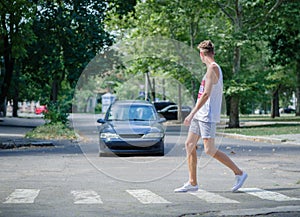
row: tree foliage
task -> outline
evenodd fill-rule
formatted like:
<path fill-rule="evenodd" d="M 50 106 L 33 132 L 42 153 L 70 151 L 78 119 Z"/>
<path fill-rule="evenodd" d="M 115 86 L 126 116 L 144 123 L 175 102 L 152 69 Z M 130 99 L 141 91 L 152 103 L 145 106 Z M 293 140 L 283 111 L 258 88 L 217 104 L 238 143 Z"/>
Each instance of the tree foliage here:
<path fill-rule="evenodd" d="M 216 44 L 216 60 L 221 65 L 224 75 L 225 94 L 227 101 L 231 127 L 239 127 L 239 113 L 252 113 L 256 108 L 270 110 L 269 100 L 278 94 L 278 102 L 285 106 L 289 103 L 283 98 L 289 98 L 292 92 L 296 90 L 296 97 L 300 98 L 299 24 L 299 10 L 300 4 L 296 1 L 279 0 L 233 1 L 222 0 L 218 1 L 198 0 L 149 0 L 145 1 L 99 0 L 37 0 L 33 1 L 21 0 L 2 0 L 0 4 L 0 56 L 2 56 L 0 82 L 1 86 L 0 99 L 1 111 L 4 111 L 5 100 L 39 100 L 53 109 L 54 114 L 49 116 L 59 120 L 65 116 L 59 117 L 56 113 L 66 114 L 71 104 L 75 86 L 94 79 L 84 76 L 77 82 L 83 70 L 91 60 L 115 42 L 141 40 L 153 37 L 168 38 L 185 44 L 194 50 L 199 42 L 209 38 Z M 136 58 L 130 65 L 117 67 L 114 77 L 105 78 L 106 73 L 102 73 L 101 87 L 105 87 L 107 82 L 113 81 L 115 89 L 122 88 L 122 83 L 134 74 L 150 72 L 154 75 L 168 76 L 178 80 L 196 97 L 200 78 L 195 79 L 195 75 L 177 62 L 188 61 L 186 52 L 181 50 L 178 55 L 170 55 L 168 59 L 161 59 L 156 56 L 146 56 L 141 52 L 136 54 Z M 155 50 L 163 55 L 167 55 L 167 50 Z M 295 110 L 300 114 L 300 102 Z M 97 69 L 94 69 L 93 77 L 97 74 Z M 92 92 L 81 93 L 90 96 Z M 206 72 L 200 66 L 199 71 Z"/>
<path fill-rule="evenodd" d="M 216 57 L 217 61 L 220 62 L 224 72 L 225 84 L 225 91 L 228 101 L 228 109 L 230 117 L 230 127 L 239 127 L 239 108 L 241 108 L 243 113 L 253 112 L 254 108 L 263 106 L 270 96 L 267 89 L 273 81 L 269 79 L 273 72 L 271 67 L 268 66 L 268 54 L 267 43 L 263 42 L 264 31 L 270 25 L 277 25 L 276 21 L 271 18 L 278 13 L 278 8 L 286 6 L 282 4 L 283 0 L 276 0 L 268 1 L 264 0 L 254 1 L 188 1 L 173 1 L 165 0 L 163 1 L 151 0 L 138 3 L 135 9 L 135 14 L 128 14 L 121 17 L 111 14 L 109 22 L 111 29 L 115 31 L 120 38 L 135 38 L 161 35 L 181 41 L 193 47 L 200 41 L 208 38 L 215 42 L 217 48 Z M 173 76 L 181 77 L 180 72 L 174 72 Z M 190 84 L 188 88 L 193 88 Z M 258 99 L 253 101 L 248 99 Z"/>
<path fill-rule="evenodd" d="M 106 31 L 104 27 L 105 10 L 107 9 L 106 3 L 102 1 L 83 0 L 48 1 L 40 0 L 33 3 L 24 5 L 24 9 L 35 12 L 29 18 L 31 26 L 30 30 L 35 40 L 33 40 L 22 47 L 27 55 L 21 56 L 16 62 L 15 66 L 12 70 L 18 71 L 18 80 L 22 79 L 21 83 L 26 85 L 19 95 L 24 99 L 31 99 L 40 100 L 45 104 L 58 113 L 64 113 L 70 110 L 71 101 L 74 88 L 82 71 L 89 61 L 99 52 L 112 43 L 112 39 Z M 18 44 L 16 40 L 11 42 L 15 46 Z M 20 4 L 24 1 L 14 1 Z M 25 19 L 27 16 L 20 16 Z M 13 11 L 17 11 L 16 7 Z M 26 29 L 21 29 L 26 32 Z"/>
<path fill-rule="evenodd" d="M 0 2 L 0 31 L 1 49 L 0 53 L 1 57 L 1 66 L 4 70 L 1 69 L 1 77 L 2 82 L 0 83 L 1 87 L 0 92 L 0 114 L 5 116 L 6 110 L 6 100 L 11 84 L 14 70 L 14 66 L 17 60 L 27 55 L 26 46 L 32 43 L 36 38 L 32 30 L 33 15 L 35 12 L 34 8 L 32 8 L 32 2 L 24 0 L 10 1 L 6 0 Z M 3 59 L 3 66 L 2 64 Z"/>

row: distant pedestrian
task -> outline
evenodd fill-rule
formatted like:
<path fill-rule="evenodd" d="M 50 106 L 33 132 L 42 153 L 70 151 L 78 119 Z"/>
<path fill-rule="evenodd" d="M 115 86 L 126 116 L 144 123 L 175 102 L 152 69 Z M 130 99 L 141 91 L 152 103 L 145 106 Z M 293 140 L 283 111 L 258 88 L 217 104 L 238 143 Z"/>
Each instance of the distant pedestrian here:
<path fill-rule="evenodd" d="M 227 155 L 215 147 L 215 141 L 216 123 L 220 122 L 221 109 L 223 89 L 223 77 L 221 67 L 214 61 L 214 44 L 209 40 L 205 40 L 199 44 L 198 48 L 200 52 L 201 61 L 206 65 L 207 69 L 200 86 L 197 103 L 188 116 L 184 119 L 184 124 L 189 127 L 188 135 L 185 143 L 189 174 L 189 180 L 182 187 L 175 189 L 175 192 L 181 192 L 196 191 L 198 190 L 197 177 L 197 156 L 196 147 L 199 140 L 201 137 L 203 140 L 205 153 L 213 157 L 232 170 L 236 177 L 236 182 L 232 188 L 232 192 L 237 191 L 243 184 L 247 177 L 247 173 L 242 171 Z"/>

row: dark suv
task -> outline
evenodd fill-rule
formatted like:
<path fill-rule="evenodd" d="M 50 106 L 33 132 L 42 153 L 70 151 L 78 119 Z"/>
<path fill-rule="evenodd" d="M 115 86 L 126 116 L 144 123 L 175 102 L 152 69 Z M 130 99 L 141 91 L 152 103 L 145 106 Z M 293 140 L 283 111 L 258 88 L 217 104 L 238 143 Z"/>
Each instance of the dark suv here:
<path fill-rule="evenodd" d="M 159 102 L 155 102 L 153 103 L 155 108 L 156 108 L 157 111 L 161 110 L 166 107 L 172 105 L 177 105 L 173 102 L 166 101 L 163 101 Z"/>

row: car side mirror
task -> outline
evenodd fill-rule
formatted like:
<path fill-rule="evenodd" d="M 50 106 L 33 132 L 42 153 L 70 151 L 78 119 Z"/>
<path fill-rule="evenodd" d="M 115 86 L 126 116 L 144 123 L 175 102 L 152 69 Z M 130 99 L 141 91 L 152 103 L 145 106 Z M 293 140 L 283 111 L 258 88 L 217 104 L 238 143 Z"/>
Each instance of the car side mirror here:
<path fill-rule="evenodd" d="M 106 121 L 103 119 L 101 118 L 97 120 L 97 123 L 104 124 Z"/>
<path fill-rule="evenodd" d="M 166 122 L 166 118 L 162 117 L 161 116 L 158 122 L 161 123 Z"/>

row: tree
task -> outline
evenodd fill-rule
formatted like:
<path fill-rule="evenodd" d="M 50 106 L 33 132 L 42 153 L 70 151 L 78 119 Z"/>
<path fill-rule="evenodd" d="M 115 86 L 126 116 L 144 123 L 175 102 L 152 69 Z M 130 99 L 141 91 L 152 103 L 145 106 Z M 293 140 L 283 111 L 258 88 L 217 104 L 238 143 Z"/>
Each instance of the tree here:
<path fill-rule="evenodd" d="M 107 6 L 105 2 L 101 1 L 86 0 L 62 1 L 41 1 L 37 1 L 39 6 L 33 25 L 33 29 L 37 39 L 35 43 L 27 47 L 30 55 L 22 60 L 24 64 L 23 73 L 24 78 L 30 83 L 33 88 L 43 90 L 43 95 L 41 97 L 48 106 L 65 116 L 65 113 L 70 111 L 74 88 L 80 75 L 87 64 L 94 56 L 112 43 L 112 39 L 109 34 L 105 31 L 104 24 L 105 11 Z"/>
<path fill-rule="evenodd" d="M 287 70 L 286 69 L 283 76 L 288 77 L 288 73 L 289 69 L 294 70 L 296 74 L 291 78 L 294 82 L 297 101 L 296 108 L 296 116 L 300 116 L 300 63 L 300 56 L 299 52 L 300 48 L 300 32 L 299 28 L 300 24 L 300 19 L 299 15 L 300 5 L 297 1 L 284 1 L 282 5 L 277 12 L 272 17 L 273 22 L 277 25 L 270 25 L 267 30 L 266 39 L 269 43 L 269 47 L 271 50 L 271 54 L 270 63 L 274 66 L 284 66 Z M 282 80 L 278 81 L 278 86 L 282 86 L 286 83 Z"/>
<path fill-rule="evenodd" d="M 241 83 L 238 78 L 241 71 L 241 67 L 242 47 L 251 37 L 247 36 L 249 32 L 255 32 L 259 30 L 265 22 L 265 21 L 269 19 L 271 14 L 279 7 L 283 0 L 269 1 L 262 0 L 253 2 L 237 0 L 232 2 L 224 1 L 216 1 L 216 3 L 220 8 L 223 12 L 225 16 L 229 19 L 232 27 L 231 38 L 231 43 L 233 51 L 232 78 L 234 81 L 235 79 L 237 83 Z M 240 97 L 239 92 L 233 92 L 230 96 L 230 114 L 229 127 L 239 127 L 239 109 Z"/>
<path fill-rule="evenodd" d="M 34 35 L 31 28 L 32 24 L 32 17 L 35 12 L 34 8 L 34 4 L 30 1 L 24 0 L 5 0 L 0 2 L 0 38 L 3 43 L 1 49 L 1 55 L 3 55 L 5 71 L 3 81 L 1 84 L 0 95 L 0 113 L 6 114 L 6 98 L 7 98 L 14 72 L 14 68 L 15 64 L 18 59 L 27 55 L 25 48 L 25 46 L 32 43 L 35 39 Z M 17 115 L 14 113 L 15 117 Z"/>
<path fill-rule="evenodd" d="M 195 44 L 199 42 L 199 38 L 204 38 L 207 33 L 200 20 L 208 14 L 208 10 L 204 7 L 209 3 L 205 2 L 200 4 L 197 2 L 191 0 L 187 1 L 175 1 L 167 0 L 163 1 L 149 0 L 151 1 L 139 2 L 135 8 L 135 13 L 129 13 L 120 17 L 119 15 L 115 15 L 114 10 L 109 14 L 109 18 L 107 23 L 110 30 L 116 32 L 117 40 L 123 40 L 126 38 L 136 39 L 138 41 L 146 37 L 157 37 L 157 41 L 161 36 L 183 42 L 188 45 L 193 49 L 195 49 Z M 193 74 L 191 72 L 188 79 L 180 79 L 181 78 L 187 78 L 187 72 L 184 70 L 170 70 L 170 66 L 169 63 L 160 62 L 160 66 L 151 59 L 145 59 L 143 64 L 141 64 L 134 70 L 147 72 L 149 64 L 152 69 L 162 71 L 165 67 L 165 73 L 172 74 L 173 77 L 179 78 L 193 94 L 196 98 L 198 90 L 196 86 L 198 86 L 200 77 L 196 79 L 192 78 Z M 187 54 L 178 52 L 181 60 L 185 60 Z M 197 69 L 198 73 L 202 67 L 201 67 Z M 199 57 L 196 61 L 200 63 Z M 199 14 L 203 15 L 199 18 Z M 160 51 L 164 53 L 168 51 Z"/>
<path fill-rule="evenodd" d="M 181 41 L 188 43 L 193 47 L 197 41 L 209 38 L 216 42 L 221 48 L 218 56 L 221 60 L 222 66 L 226 79 L 225 83 L 227 96 L 230 102 L 229 111 L 230 118 L 229 127 L 239 127 L 239 110 L 241 97 L 256 89 L 255 85 L 257 81 L 255 76 L 249 75 L 249 72 L 257 73 L 258 69 L 254 70 L 249 67 L 247 57 L 243 58 L 242 52 L 247 52 L 252 49 L 251 46 L 257 46 L 252 42 L 261 37 L 261 30 L 265 28 L 265 23 L 284 0 L 270 1 L 260 0 L 255 2 L 239 1 L 215 1 L 211 2 L 207 1 L 158 1 L 152 0 L 140 3 L 136 7 L 136 12 L 134 17 L 130 16 L 114 19 L 113 26 L 118 26 L 117 31 L 121 36 L 132 37 L 143 37 L 151 35 L 163 35 Z M 263 64 L 259 64 L 259 68 L 265 70 Z M 260 92 L 266 92 L 261 87 Z"/>

